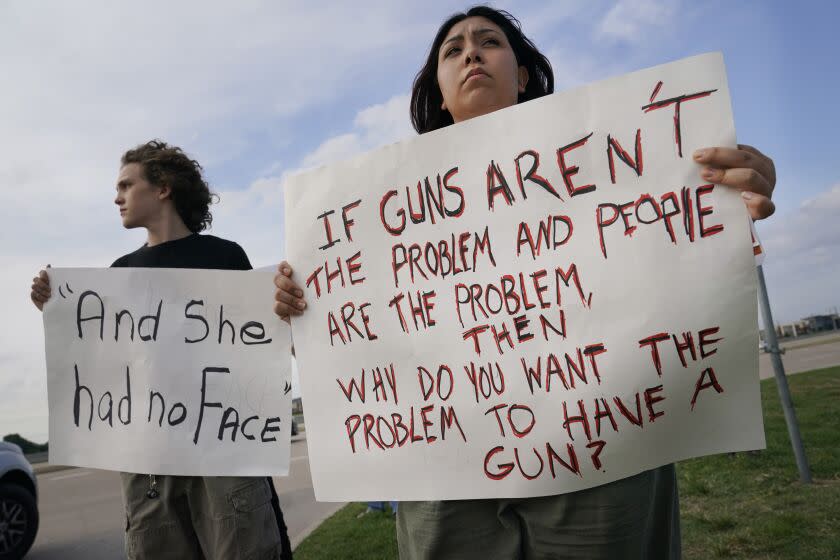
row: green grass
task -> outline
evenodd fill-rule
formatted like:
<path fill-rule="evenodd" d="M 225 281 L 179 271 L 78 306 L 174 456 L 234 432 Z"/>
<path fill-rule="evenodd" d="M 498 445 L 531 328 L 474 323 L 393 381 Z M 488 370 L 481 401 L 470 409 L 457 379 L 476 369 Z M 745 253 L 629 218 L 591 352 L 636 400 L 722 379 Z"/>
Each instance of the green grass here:
<path fill-rule="evenodd" d="M 794 375 L 788 379 L 814 480 L 812 486 L 800 483 L 774 379 L 763 381 L 761 387 L 768 449 L 756 454 L 740 453 L 735 456 L 720 455 L 683 462 L 678 466 L 682 520 L 683 553 L 686 560 L 714 558 L 773 559 L 803 558 L 814 559 L 840 559 L 840 431 L 837 426 L 840 413 L 840 368 L 836 367 Z"/>
<path fill-rule="evenodd" d="M 389 560 L 398 558 L 394 517 L 388 508 L 383 512 L 364 513 L 367 505 L 359 503 L 350 503 L 327 520 L 298 546 L 294 553 L 295 560 L 320 560 L 331 559 L 354 560 Z"/>
<path fill-rule="evenodd" d="M 760 559 L 764 560 L 802 558 L 817 560 L 840 559 L 840 399 L 840 366 L 790 376 L 789 382 L 815 484 L 800 484 L 774 379 L 762 381 L 761 386 L 768 449 L 754 454 L 744 453 L 706 457 L 680 463 L 678 467 L 682 523 L 683 557 L 687 560 L 717 558 Z M 302 543 L 294 553 L 297 560 L 342 558 L 347 560 L 397 559 L 397 550 L 393 516 L 388 513 L 373 513 L 359 516 L 365 509 L 364 504 L 350 504 L 329 519 Z"/>

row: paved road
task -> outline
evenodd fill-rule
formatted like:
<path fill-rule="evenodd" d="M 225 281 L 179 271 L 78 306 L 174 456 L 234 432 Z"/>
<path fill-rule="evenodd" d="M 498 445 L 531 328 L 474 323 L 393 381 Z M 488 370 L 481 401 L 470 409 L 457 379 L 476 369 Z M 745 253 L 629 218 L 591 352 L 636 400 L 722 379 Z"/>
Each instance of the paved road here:
<path fill-rule="evenodd" d="M 27 560 L 108 560 L 124 558 L 123 547 L 124 517 L 118 473 L 89 469 L 68 469 L 39 475 L 41 524 L 39 534 Z M 292 542 L 295 547 L 303 537 L 323 519 L 343 505 L 315 502 L 309 470 L 306 441 L 292 442 L 290 477 L 274 479 Z"/>
<path fill-rule="evenodd" d="M 820 344 L 802 347 L 796 347 L 792 344 L 787 345 L 786 352 L 782 356 L 784 366 L 787 374 L 792 374 L 822 368 L 840 365 L 840 338 L 826 336 L 820 339 L 815 338 L 809 342 L 823 342 Z M 762 353 L 759 360 L 761 379 L 773 377 L 774 373 L 770 358 L 770 354 Z"/>

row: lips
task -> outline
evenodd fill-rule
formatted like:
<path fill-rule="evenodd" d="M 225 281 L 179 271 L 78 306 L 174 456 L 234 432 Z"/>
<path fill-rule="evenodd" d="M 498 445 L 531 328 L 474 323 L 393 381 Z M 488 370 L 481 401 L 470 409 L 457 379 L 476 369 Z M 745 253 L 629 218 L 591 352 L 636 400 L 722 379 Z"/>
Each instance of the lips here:
<path fill-rule="evenodd" d="M 468 72 L 468 73 L 463 82 L 467 82 L 471 78 L 475 76 L 490 76 L 485 71 L 479 68 L 475 68 Z"/>

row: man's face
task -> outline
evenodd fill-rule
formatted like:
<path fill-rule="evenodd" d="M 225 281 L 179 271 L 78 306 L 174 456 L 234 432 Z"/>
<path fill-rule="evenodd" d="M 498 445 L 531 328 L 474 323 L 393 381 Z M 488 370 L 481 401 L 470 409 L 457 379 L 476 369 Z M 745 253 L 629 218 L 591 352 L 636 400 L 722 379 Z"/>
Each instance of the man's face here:
<path fill-rule="evenodd" d="M 135 163 L 130 163 L 121 167 L 117 181 L 115 203 L 119 208 L 123 226 L 127 228 L 146 227 L 160 216 L 167 196 L 166 189 L 153 185 L 146 180 L 141 164 Z"/>

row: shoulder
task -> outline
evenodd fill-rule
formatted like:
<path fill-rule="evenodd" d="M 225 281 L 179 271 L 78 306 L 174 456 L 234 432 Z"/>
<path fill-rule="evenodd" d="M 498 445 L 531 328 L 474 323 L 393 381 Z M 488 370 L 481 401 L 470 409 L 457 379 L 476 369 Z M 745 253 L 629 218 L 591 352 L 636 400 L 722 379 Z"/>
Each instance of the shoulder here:
<path fill-rule="evenodd" d="M 135 265 L 135 262 L 143 248 L 142 247 L 132 252 L 122 256 L 115 260 L 111 265 L 111 267 L 131 267 Z"/>
<path fill-rule="evenodd" d="M 247 255 L 243 248 L 236 242 L 211 235 L 205 234 L 195 236 L 199 242 L 209 249 L 214 250 L 217 254 L 225 256 L 227 268 L 239 270 L 247 270 L 252 268 Z"/>
<path fill-rule="evenodd" d="M 244 253 L 244 251 L 238 243 L 212 235 L 202 234 L 195 236 L 195 242 L 199 243 L 208 248 L 218 251 L 235 254 L 236 253 Z"/>
<path fill-rule="evenodd" d="M 195 242 L 219 248 L 226 248 L 231 249 L 235 247 L 239 247 L 238 243 L 212 235 L 206 234 L 198 234 L 194 236 Z"/>

